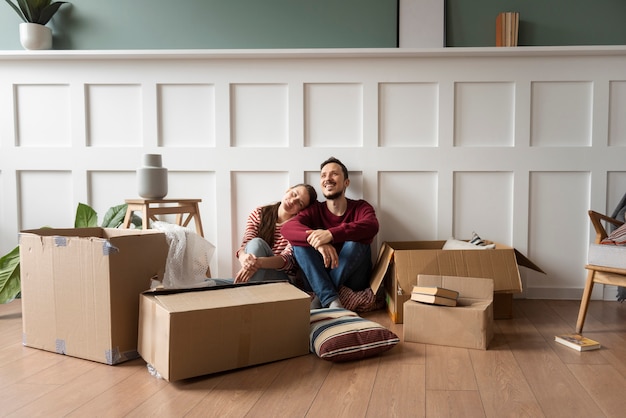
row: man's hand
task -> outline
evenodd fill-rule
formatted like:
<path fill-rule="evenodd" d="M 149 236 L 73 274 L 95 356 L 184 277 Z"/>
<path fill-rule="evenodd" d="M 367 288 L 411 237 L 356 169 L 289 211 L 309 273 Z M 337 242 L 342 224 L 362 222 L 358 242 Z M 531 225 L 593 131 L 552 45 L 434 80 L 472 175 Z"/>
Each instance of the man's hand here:
<path fill-rule="evenodd" d="M 331 243 L 333 239 L 332 234 L 328 230 L 319 229 L 315 230 L 307 230 L 306 233 L 308 234 L 307 241 L 313 248 L 318 249 L 319 246 Z"/>
<path fill-rule="evenodd" d="M 338 255 L 335 248 L 330 244 L 324 244 L 317 247 L 317 251 L 322 255 L 325 267 L 332 269 L 338 267 Z"/>

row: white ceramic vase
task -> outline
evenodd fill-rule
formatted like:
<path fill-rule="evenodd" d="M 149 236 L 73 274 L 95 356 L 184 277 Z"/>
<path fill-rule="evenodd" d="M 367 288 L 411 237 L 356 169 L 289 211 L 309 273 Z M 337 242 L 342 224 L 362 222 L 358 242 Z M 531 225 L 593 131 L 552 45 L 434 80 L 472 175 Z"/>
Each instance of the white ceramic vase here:
<path fill-rule="evenodd" d="M 137 169 L 138 193 L 140 197 L 147 199 L 162 199 L 168 194 L 168 170 L 162 166 L 162 156 L 159 154 L 145 154 L 143 157 L 143 166 Z"/>
<path fill-rule="evenodd" d="M 51 29 L 43 25 L 35 23 L 20 23 L 19 28 L 21 45 L 28 50 L 47 50 L 52 48 L 52 33 Z"/>

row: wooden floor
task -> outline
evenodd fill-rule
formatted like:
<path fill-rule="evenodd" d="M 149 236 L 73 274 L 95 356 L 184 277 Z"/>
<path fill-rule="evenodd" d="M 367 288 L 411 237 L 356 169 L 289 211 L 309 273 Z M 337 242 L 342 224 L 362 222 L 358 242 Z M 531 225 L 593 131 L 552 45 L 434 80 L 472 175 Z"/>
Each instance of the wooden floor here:
<path fill-rule="evenodd" d="M 473 350 L 403 342 L 381 356 L 357 362 L 334 364 L 310 355 L 171 384 L 153 377 L 141 359 L 114 366 L 110 366 L 25 347 L 21 343 L 21 306 L 19 300 L 0 306 L 0 416 L 35 417 L 171 417 L 192 416 L 213 417 L 501 417 L 626 417 L 626 303 L 592 301 L 584 334 L 601 342 L 603 349 L 581 353 L 556 344 L 553 340 L 555 334 L 573 331 L 578 308 L 578 301 L 514 300 L 514 320 L 496 320 L 494 339 L 487 351 Z M 364 315 L 391 328 L 402 338 L 402 326 L 391 324 L 384 310 Z"/>

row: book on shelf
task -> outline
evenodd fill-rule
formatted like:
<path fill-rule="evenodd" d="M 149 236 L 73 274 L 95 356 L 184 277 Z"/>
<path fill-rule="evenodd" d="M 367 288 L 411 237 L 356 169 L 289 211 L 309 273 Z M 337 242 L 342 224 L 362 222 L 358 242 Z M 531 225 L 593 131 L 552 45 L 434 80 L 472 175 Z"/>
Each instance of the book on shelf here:
<path fill-rule="evenodd" d="M 439 296 L 452 299 L 457 299 L 459 295 L 459 292 L 454 290 L 442 287 L 434 286 L 417 286 L 417 285 L 413 287 L 412 293 L 417 293 L 426 295 L 430 295 Z"/>
<path fill-rule="evenodd" d="M 579 351 L 585 351 L 598 349 L 601 347 L 599 342 L 596 341 L 578 334 L 564 334 L 555 336 L 555 341 L 566 346 Z"/>
<path fill-rule="evenodd" d="M 457 305 L 457 299 L 448 298 L 440 296 L 418 293 L 411 293 L 411 300 L 418 302 L 436 305 L 439 305 L 453 307 Z"/>
<path fill-rule="evenodd" d="M 500 12 L 496 18 L 496 46 L 518 46 L 519 19 L 519 12 Z"/>

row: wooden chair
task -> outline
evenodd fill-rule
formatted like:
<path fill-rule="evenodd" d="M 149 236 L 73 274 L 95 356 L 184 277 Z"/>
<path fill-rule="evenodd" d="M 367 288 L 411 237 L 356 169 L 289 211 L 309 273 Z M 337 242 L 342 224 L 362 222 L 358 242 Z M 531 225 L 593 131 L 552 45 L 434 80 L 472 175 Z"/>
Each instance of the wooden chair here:
<path fill-rule="evenodd" d="M 594 284 L 597 283 L 619 286 L 626 286 L 626 269 L 586 264 L 585 268 L 588 272 L 586 282 L 580 306 L 576 327 L 576 332 L 580 334 L 582 331 L 588 307 Z M 618 227 L 624 224 L 624 222 L 590 210 L 588 213 L 596 233 L 595 243 L 598 244 L 609 235 L 601 221 L 605 221 Z"/>

